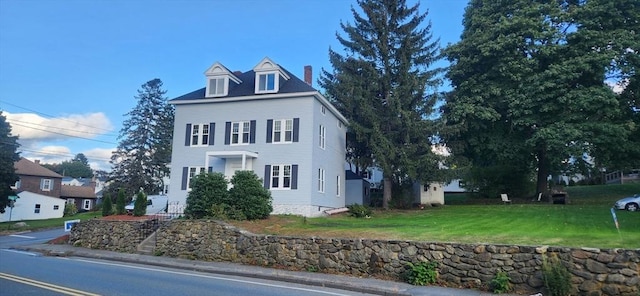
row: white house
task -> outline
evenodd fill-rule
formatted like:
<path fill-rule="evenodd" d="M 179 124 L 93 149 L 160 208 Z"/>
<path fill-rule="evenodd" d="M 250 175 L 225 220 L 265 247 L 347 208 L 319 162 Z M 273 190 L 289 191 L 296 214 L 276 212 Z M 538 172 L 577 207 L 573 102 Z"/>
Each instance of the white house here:
<path fill-rule="evenodd" d="M 346 149 L 346 120 L 329 101 L 311 86 L 312 75 L 310 66 L 304 67 L 304 82 L 268 58 L 264 58 L 254 68 L 244 72 L 232 72 L 220 63 L 216 62 L 205 71 L 205 85 L 201 88 L 169 101 L 175 106 L 175 115 L 170 183 L 168 192 L 170 211 L 183 209 L 190 189 L 190 181 L 193 176 L 205 172 L 222 172 L 229 178 L 238 170 L 252 170 L 263 179 L 265 188 L 269 189 L 273 198 L 274 214 L 294 214 L 306 216 L 319 216 L 326 210 L 345 207 L 345 174 L 344 165 Z"/>
<path fill-rule="evenodd" d="M 20 198 L 16 200 L 13 208 L 8 207 L 5 209 L 5 213 L 0 214 L 0 222 L 27 220 L 38 220 L 56 218 L 62 218 L 64 213 L 65 200 L 60 198 L 43 195 L 26 191 L 22 191 L 16 195 Z"/>

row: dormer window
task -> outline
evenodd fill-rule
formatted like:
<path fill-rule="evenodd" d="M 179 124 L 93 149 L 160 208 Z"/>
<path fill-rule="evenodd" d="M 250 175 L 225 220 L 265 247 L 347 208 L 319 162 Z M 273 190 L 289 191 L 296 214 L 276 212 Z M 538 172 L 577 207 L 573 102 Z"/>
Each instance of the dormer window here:
<path fill-rule="evenodd" d="M 269 73 L 265 74 L 259 74 L 258 77 L 258 92 L 272 92 L 277 91 L 276 86 L 276 73 Z"/>
<path fill-rule="evenodd" d="M 208 92 L 208 96 L 223 96 L 227 93 L 225 89 L 225 78 L 221 77 L 219 78 L 210 78 L 209 81 Z"/>
<path fill-rule="evenodd" d="M 230 71 L 220 63 L 216 62 L 205 72 L 205 76 L 207 77 L 207 81 L 205 95 L 207 97 L 219 97 L 228 95 L 232 85 L 236 85 L 242 83 L 240 79 L 235 76 L 235 74 Z"/>
<path fill-rule="evenodd" d="M 255 73 L 255 94 L 278 93 L 281 86 L 290 78 L 284 70 L 283 70 L 275 63 L 268 58 L 264 58 L 261 62 L 256 65 L 253 69 Z"/>

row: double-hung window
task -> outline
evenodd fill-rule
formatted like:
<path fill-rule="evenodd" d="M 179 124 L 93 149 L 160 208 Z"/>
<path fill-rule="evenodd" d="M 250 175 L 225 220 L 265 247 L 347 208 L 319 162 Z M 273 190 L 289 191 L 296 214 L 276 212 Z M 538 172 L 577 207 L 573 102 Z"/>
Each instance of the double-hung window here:
<path fill-rule="evenodd" d="M 325 149 L 325 143 L 326 129 L 324 125 L 320 125 L 319 128 L 319 147 L 323 149 Z"/>
<path fill-rule="evenodd" d="M 283 120 L 273 120 L 273 143 L 291 143 L 293 139 L 293 119 L 287 119 Z"/>
<path fill-rule="evenodd" d="M 43 191 L 51 191 L 53 187 L 53 180 L 51 179 L 41 179 L 41 184 L 40 189 Z"/>
<path fill-rule="evenodd" d="M 291 189 L 292 165 L 271 165 L 271 189 Z"/>
<path fill-rule="evenodd" d="M 318 177 L 317 175 L 318 184 L 317 182 L 318 190 L 319 192 L 324 193 L 325 191 L 325 171 L 323 168 L 319 168 L 318 171 Z"/>
<path fill-rule="evenodd" d="M 208 96 L 221 96 L 225 95 L 225 78 L 211 78 L 210 80 L 209 78 L 208 92 Z"/>
<path fill-rule="evenodd" d="M 276 73 L 267 73 L 265 74 L 259 74 L 258 77 L 257 93 L 266 92 L 273 92 L 277 90 L 276 87 Z"/>
<path fill-rule="evenodd" d="M 336 195 L 338 198 L 341 194 L 341 179 L 339 174 L 336 178 L 337 183 L 336 184 Z"/>
<path fill-rule="evenodd" d="M 184 167 L 183 172 L 183 176 L 182 189 L 185 190 L 191 190 L 192 186 L 192 182 L 194 177 L 200 174 L 205 173 L 205 168 L 203 167 Z"/>
<path fill-rule="evenodd" d="M 232 127 L 231 144 L 247 144 L 249 143 L 250 133 L 250 122 L 248 121 L 244 121 L 240 122 L 234 122 L 232 123 Z"/>
<path fill-rule="evenodd" d="M 209 123 L 193 124 L 186 124 L 186 129 L 185 146 L 209 146 L 214 144 L 214 137 L 215 125 L 214 121 Z"/>
<path fill-rule="evenodd" d="M 209 124 L 194 124 L 192 128 L 191 142 L 191 146 L 205 146 L 209 144 L 209 140 L 210 126 Z"/>
<path fill-rule="evenodd" d="M 34 212 L 35 214 L 39 214 L 40 213 L 41 205 L 42 204 L 35 204 Z"/>

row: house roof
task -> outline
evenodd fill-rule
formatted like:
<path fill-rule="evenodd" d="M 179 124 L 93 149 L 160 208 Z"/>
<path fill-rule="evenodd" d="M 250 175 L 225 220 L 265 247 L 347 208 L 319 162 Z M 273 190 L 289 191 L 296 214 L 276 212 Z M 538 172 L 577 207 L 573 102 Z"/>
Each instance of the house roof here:
<path fill-rule="evenodd" d="M 61 188 L 61 198 L 88 198 L 86 199 L 93 198 L 97 198 L 97 197 L 94 191 L 95 190 L 93 187 L 85 186 L 80 186 L 62 185 Z"/>
<path fill-rule="evenodd" d="M 62 178 L 63 176 L 25 158 L 21 158 L 20 160 L 14 163 L 14 167 L 17 175 L 39 176 L 44 177 Z"/>
<path fill-rule="evenodd" d="M 345 176 L 346 180 L 363 179 L 362 177 L 358 175 L 354 172 L 350 170 L 345 170 Z"/>
<path fill-rule="evenodd" d="M 220 98 L 227 98 L 249 96 L 259 96 L 260 94 L 255 94 L 255 71 L 251 70 L 238 75 L 237 78 L 241 80 L 241 84 L 230 83 L 228 95 Z M 280 69 L 288 75 L 291 78 L 285 81 L 279 88 L 278 94 L 308 92 L 318 91 L 305 82 L 293 75 L 287 70 L 280 66 Z M 170 100 L 169 102 L 174 102 L 187 101 L 201 99 L 216 99 L 214 98 L 206 98 L 205 94 L 206 90 L 206 86 L 202 88 Z"/>

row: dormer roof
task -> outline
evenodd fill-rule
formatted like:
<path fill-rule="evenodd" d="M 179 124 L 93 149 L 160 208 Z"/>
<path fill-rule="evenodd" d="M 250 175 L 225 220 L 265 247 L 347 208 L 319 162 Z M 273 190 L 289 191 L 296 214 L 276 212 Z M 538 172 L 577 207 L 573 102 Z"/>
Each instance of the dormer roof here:
<path fill-rule="evenodd" d="M 227 76 L 231 80 L 238 84 L 243 82 L 236 76 L 236 75 L 223 65 L 217 61 L 204 72 L 205 76 L 210 77 L 223 76 L 221 77 Z"/>

